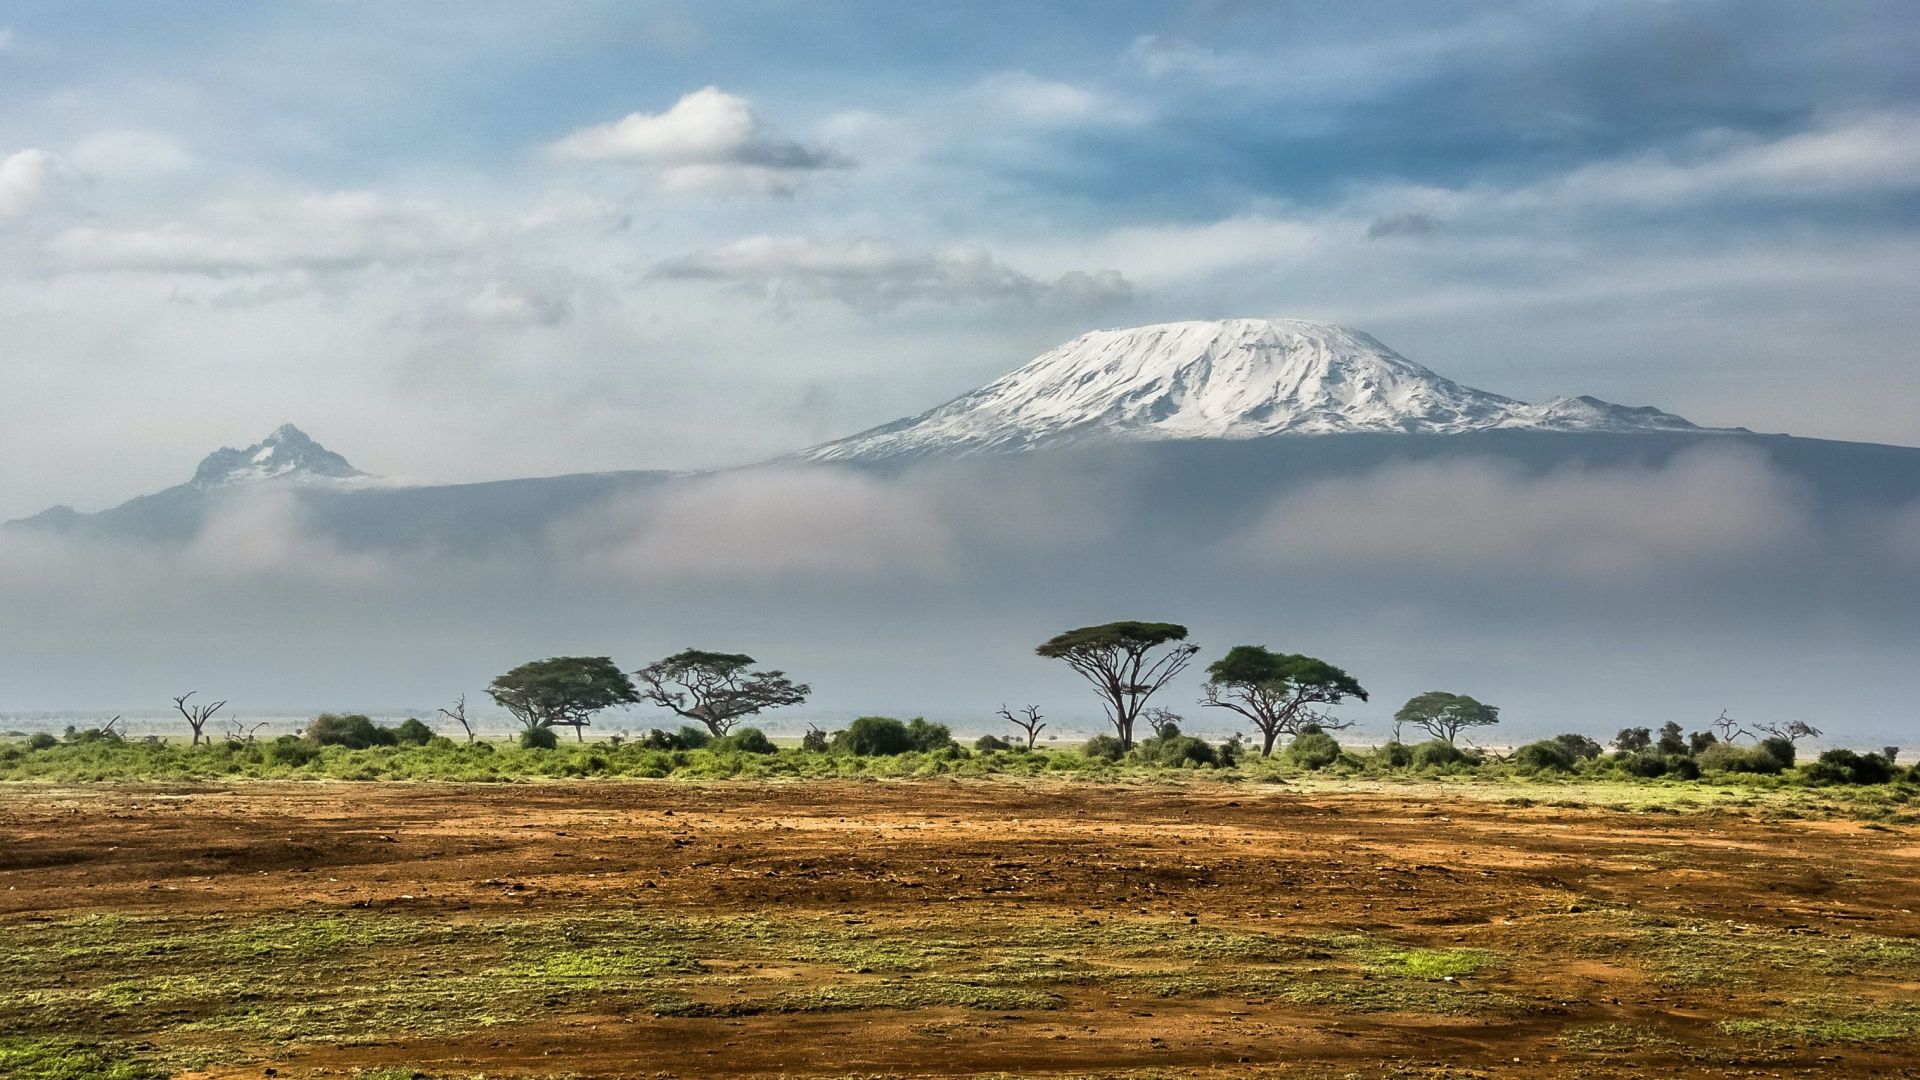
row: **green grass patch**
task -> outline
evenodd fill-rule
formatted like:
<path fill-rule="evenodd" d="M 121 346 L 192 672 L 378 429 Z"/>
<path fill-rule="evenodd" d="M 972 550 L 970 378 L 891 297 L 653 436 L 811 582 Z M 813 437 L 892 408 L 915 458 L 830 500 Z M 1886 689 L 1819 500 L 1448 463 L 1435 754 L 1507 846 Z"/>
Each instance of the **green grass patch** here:
<path fill-rule="evenodd" d="M 0 1075 L 11 1080 L 160 1080 L 169 1075 L 168 1071 L 121 1044 L 77 1042 L 54 1038 L 37 1038 L 0 1035 Z"/>
<path fill-rule="evenodd" d="M 1681 1049 L 1682 1044 L 1674 1039 L 1640 1025 L 1614 1023 L 1575 1028 L 1562 1033 L 1557 1040 L 1560 1046 L 1571 1052 L 1600 1055 L 1611 1055 L 1656 1052 L 1672 1052 Z"/>
<path fill-rule="evenodd" d="M 1772 1043 L 1850 1044 L 1910 1040 L 1920 1036 L 1920 1005 L 1909 1004 L 1868 1006 L 1842 1012 L 1836 1011 L 1834 1002 L 1814 1006 L 1814 1015 L 1746 1018 L 1725 1021 L 1718 1026 L 1727 1034 Z"/>
<path fill-rule="evenodd" d="M 1487 951 L 1474 949 L 1439 949 L 1395 949 L 1378 950 L 1369 960 L 1368 968 L 1377 973 L 1427 980 L 1441 980 L 1471 976 L 1493 965 L 1497 958 Z"/>

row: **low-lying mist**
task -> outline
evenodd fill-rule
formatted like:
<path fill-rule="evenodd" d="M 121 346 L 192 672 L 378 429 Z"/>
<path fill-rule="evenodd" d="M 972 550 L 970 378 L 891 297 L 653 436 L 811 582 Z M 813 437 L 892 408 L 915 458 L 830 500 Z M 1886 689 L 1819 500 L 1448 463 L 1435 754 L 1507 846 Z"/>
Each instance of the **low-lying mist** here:
<path fill-rule="evenodd" d="M 343 502 L 276 488 L 234 491 L 213 503 L 185 542 L 0 529 L 0 711 L 157 711 L 188 688 L 232 700 L 237 711 L 430 709 L 464 693 L 477 703 L 489 678 L 521 660 L 556 654 L 609 654 L 631 668 L 687 645 L 745 651 L 814 685 L 814 700 L 768 725 L 779 731 L 871 713 L 929 716 L 968 731 L 994 730 L 1000 704 L 1039 704 L 1063 730 L 1099 730 L 1098 706 L 1071 672 L 1032 655 L 1034 645 L 1067 626 L 1131 617 L 1185 622 L 1207 661 L 1242 641 L 1321 656 L 1355 673 L 1373 700 L 1341 709 L 1375 740 L 1408 695 L 1442 687 L 1503 706 L 1503 738 L 1674 721 L 1702 727 L 1724 707 L 1748 722 L 1812 720 L 1834 741 L 1876 746 L 1914 736 L 1920 684 L 1920 499 L 1837 497 L 1816 470 L 1788 467 L 1748 442 L 1701 440 L 1662 455 L 1537 461 L 1497 453 L 1377 454 L 1332 466 L 1281 446 L 1234 452 L 1139 448 L 863 469 L 772 466 L 611 488 L 531 521 L 491 530 L 484 504 L 465 509 L 456 528 L 372 541 Z M 1199 665 L 1161 699 L 1200 732 L 1232 731 L 1231 716 L 1198 707 Z M 641 727 L 670 720 L 633 711 L 608 726 Z"/>

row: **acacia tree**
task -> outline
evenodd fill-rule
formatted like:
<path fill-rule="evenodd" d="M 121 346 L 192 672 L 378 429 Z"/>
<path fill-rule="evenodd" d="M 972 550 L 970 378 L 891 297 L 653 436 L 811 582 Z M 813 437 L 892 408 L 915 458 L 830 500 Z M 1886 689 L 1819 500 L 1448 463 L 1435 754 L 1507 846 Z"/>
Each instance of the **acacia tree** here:
<path fill-rule="evenodd" d="M 1298 736 L 1303 725 L 1311 721 L 1322 729 L 1342 730 L 1352 725 L 1352 721 L 1335 721 L 1312 707 L 1337 704 L 1350 697 L 1368 701 L 1367 692 L 1345 671 L 1316 658 L 1298 654 L 1277 654 L 1262 646 L 1242 645 L 1231 648 L 1226 656 L 1210 665 L 1201 705 L 1230 709 L 1247 719 L 1262 737 L 1262 756 L 1270 756 L 1279 735 Z"/>
<path fill-rule="evenodd" d="M 576 730 L 576 741 L 584 741 L 583 728 L 589 725 L 593 714 L 612 706 L 637 703 L 639 699 L 631 680 L 608 657 L 557 657 L 523 664 L 494 679 L 487 689 L 488 695 L 523 724 L 528 732 L 568 725 Z"/>
<path fill-rule="evenodd" d="M 645 667 L 635 673 L 645 687 L 641 692 L 642 699 L 704 724 L 715 737 L 723 737 L 743 718 L 771 708 L 802 703 L 810 693 L 809 685 L 794 683 L 780 670 L 750 671 L 755 659 L 746 655 L 687 649 Z"/>
<path fill-rule="evenodd" d="M 1065 631 L 1036 648 L 1038 656 L 1063 660 L 1096 687 L 1109 720 L 1114 726 L 1123 750 L 1133 746 L 1133 727 L 1148 699 L 1187 666 L 1200 647 L 1185 643 L 1187 628 L 1178 624 L 1125 621 Z"/>
<path fill-rule="evenodd" d="M 202 741 L 203 731 L 208 721 L 228 703 L 224 700 L 207 705 L 189 705 L 187 700 L 196 694 L 198 690 L 173 698 L 176 708 L 187 722 L 192 732 L 192 745 L 197 746 Z M 208 742 L 213 742 L 209 737 Z"/>
<path fill-rule="evenodd" d="M 1818 738 L 1823 734 L 1822 730 L 1802 720 L 1794 720 L 1784 724 L 1756 724 L 1757 730 L 1773 739 L 1783 740 L 1791 745 L 1797 745 L 1798 739 L 1806 737 Z"/>
<path fill-rule="evenodd" d="M 1025 735 L 1026 749 L 1030 750 L 1034 748 L 1039 732 L 1047 726 L 1037 706 L 1029 705 L 1024 707 L 1018 717 L 1004 705 L 998 713 L 1002 718 L 1022 731 Z"/>
<path fill-rule="evenodd" d="M 1484 704 L 1469 696 L 1439 691 L 1430 691 L 1412 697 L 1395 715 L 1396 721 L 1420 727 L 1433 737 L 1453 744 L 1461 731 L 1472 727 L 1493 725 L 1498 722 L 1499 708 Z"/>

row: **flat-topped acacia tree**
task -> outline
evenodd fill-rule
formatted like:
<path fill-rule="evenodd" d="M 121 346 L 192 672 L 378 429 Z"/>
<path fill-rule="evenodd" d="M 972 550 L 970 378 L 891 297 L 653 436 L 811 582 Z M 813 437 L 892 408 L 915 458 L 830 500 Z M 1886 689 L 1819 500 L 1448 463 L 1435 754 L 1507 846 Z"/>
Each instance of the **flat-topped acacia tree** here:
<path fill-rule="evenodd" d="M 493 680 L 486 692 L 532 733 L 566 725 L 575 729 L 577 741 L 584 741 L 583 731 L 595 713 L 614 706 L 639 702 L 633 683 L 609 657 L 556 657 L 520 665 Z"/>
<path fill-rule="evenodd" d="M 702 722 L 715 737 L 725 737 L 740 719 L 777 707 L 802 703 L 810 693 L 810 686 L 793 682 L 780 670 L 750 671 L 755 659 L 747 655 L 687 649 L 644 667 L 635 673 L 643 685 L 641 699 L 671 710 L 679 716 Z"/>
<path fill-rule="evenodd" d="M 1035 652 L 1042 657 L 1062 660 L 1094 685 L 1123 749 L 1132 748 L 1134 725 L 1149 698 L 1186 667 L 1200 647 L 1184 642 L 1189 630 L 1180 624 L 1128 621 L 1079 628 L 1061 633 L 1038 647 Z"/>
<path fill-rule="evenodd" d="M 1440 691 L 1429 691 L 1412 697 L 1395 715 L 1396 722 L 1416 726 L 1424 730 L 1432 737 L 1453 744 L 1461 732 L 1469 728 L 1497 724 L 1499 717 L 1498 707 L 1482 703 L 1469 696 Z M 1645 740 L 1648 732 L 1643 727 L 1636 733 L 1641 740 Z M 1631 732 L 1623 731 L 1622 736 L 1627 737 Z"/>
<path fill-rule="evenodd" d="M 1349 673 L 1320 659 L 1298 654 L 1279 654 L 1257 645 L 1238 645 L 1208 667 L 1209 678 L 1203 689 L 1202 705 L 1229 709 L 1245 717 L 1262 736 L 1262 756 L 1270 756 L 1279 735 L 1297 736 L 1302 725 L 1311 720 L 1323 728 L 1343 729 L 1352 723 L 1334 721 L 1315 710 L 1312 706 L 1337 704 L 1350 696 L 1366 702 L 1368 694 Z"/>

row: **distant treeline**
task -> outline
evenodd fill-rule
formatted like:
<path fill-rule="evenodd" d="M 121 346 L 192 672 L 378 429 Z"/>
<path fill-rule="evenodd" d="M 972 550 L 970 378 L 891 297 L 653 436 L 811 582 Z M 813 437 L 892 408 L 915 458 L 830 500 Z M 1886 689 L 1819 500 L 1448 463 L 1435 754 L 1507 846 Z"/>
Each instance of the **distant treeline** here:
<path fill-rule="evenodd" d="M 1232 712 L 1250 729 L 1222 743 L 1183 734 L 1179 715 L 1150 703 L 1200 652 L 1180 624 L 1126 621 L 1067 630 L 1036 647 L 1038 656 L 1063 662 L 1093 686 L 1112 730 L 1071 751 L 1042 750 L 1037 743 L 1047 724 L 1037 706 L 998 710 L 1011 737 L 988 735 L 963 749 L 943 724 L 869 716 L 832 732 L 812 726 L 796 748 L 781 748 L 761 730 L 741 722 L 766 710 L 803 703 L 812 690 L 776 669 L 760 670 L 747 654 L 687 649 L 627 673 L 609 657 L 565 656 L 524 663 L 492 680 L 486 693 L 520 723 L 511 755 L 479 740 L 464 697 L 438 715 L 464 735 L 464 748 L 415 717 L 386 727 L 361 714 L 321 714 L 298 734 L 257 740 L 258 729 L 230 719 L 224 741 L 208 731 L 227 702 L 193 702 L 197 690 L 172 699 L 193 735 L 187 748 L 127 740 L 116 724 L 57 737 L 43 731 L 0 748 L 0 778 L 103 779 L 206 775 L 483 779 L 542 776 L 868 773 L 871 759 L 915 759 L 878 771 L 1074 772 L 1118 768 L 1235 770 L 1250 767 L 1376 774 L 1435 771 L 1693 780 L 1706 776 L 1793 776 L 1814 784 L 1920 783 L 1920 768 L 1902 768 L 1897 746 L 1866 754 L 1835 748 L 1802 766 L 1796 743 L 1822 732 L 1802 721 L 1750 731 L 1723 713 L 1707 730 L 1686 732 L 1679 724 L 1621 729 L 1607 747 L 1585 734 L 1569 733 L 1500 753 L 1474 745 L 1471 733 L 1500 723 L 1500 709 L 1464 694 L 1436 689 L 1413 696 L 1395 712 L 1392 740 L 1366 752 L 1344 748 L 1334 734 L 1353 726 L 1330 709 L 1369 694 L 1351 674 L 1319 658 L 1242 643 L 1208 666 L 1199 706 Z M 651 704 L 695 723 L 630 739 L 618 734 L 587 748 L 584 730 L 608 708 Z M 540 754 L 556 754 L 560 727 L 572 727 L 578 750 L 543 764 Z M 1408 728 L 1428 736 L 1411 746 L 1402 739 Z"/>

